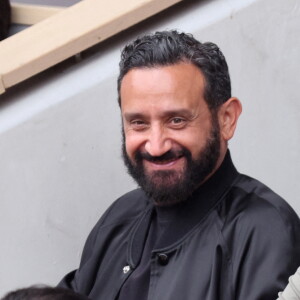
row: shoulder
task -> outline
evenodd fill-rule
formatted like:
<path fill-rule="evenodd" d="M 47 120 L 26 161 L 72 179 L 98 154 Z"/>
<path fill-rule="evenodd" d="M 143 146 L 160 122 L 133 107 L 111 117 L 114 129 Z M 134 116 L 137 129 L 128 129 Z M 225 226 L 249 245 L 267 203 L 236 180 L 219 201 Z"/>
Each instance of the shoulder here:
<path fill-rule="evenodd" d="M 300 223 L 299 218 L 295 212 L 287 202 L 268 187 L 259 181 L 246 175 L 239 175 L 226 197 L 227 217 L 231 219 L 238 217 L 240 222 L 245 223 L 249 226 L 273 226 L 275 225 L 285 231 L 288 230 L 300 230 Z"/>
<path fill-rule="evenodd" d="M 121 223 L 135 218 L 152 206 L 151 202 L 149 199 L 141 189 L 135 189 L 123 195 L 113 202 L 111 205 L 102 216 L 98 222 L 96 226 L 97 227 L 112 224 L 117 222 Z"/>
<path fill-rule="evenodd" d="M 111 241 L 118 236 L 124 236 L 124 232 L 129 232 L 132 227 L 147 212 L 152 208 L 152 204 L 144 193 L 141 189 L 137 189 L 132 191 L 125 194 L 113 202 L 109 208 L 105 212 L 101 217 L 93 228 L 88 237 L 85 245 L 82 257 L 82 262 L 92 255 L 91 253 L 93 250 L 95 245 L 101 245 L 107 240 Z"/>
<path fill-rule="evenodd" d="M 222 232 L 225 238 L 233 249 L 235 244 L 241 249 L 250 245 L 258 250 L 261 247 L 281 251 L 281 252 L 300 251 L 300 221 L 297 215 L 287 202 L 265 185 L 257 180 L 244 175 L 239 175 L 237 179 L 229 190 L 224 199 L 220 204 L 218 213 L 222 221 Z"/>

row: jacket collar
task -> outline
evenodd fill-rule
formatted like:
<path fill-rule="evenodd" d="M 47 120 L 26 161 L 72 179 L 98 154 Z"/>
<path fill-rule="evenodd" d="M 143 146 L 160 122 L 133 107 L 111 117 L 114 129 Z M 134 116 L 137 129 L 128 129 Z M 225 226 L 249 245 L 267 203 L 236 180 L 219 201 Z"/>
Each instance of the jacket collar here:
<path fill-rule="evenodd" d="M 156 242 L 155 249 L 161 249 L 170 246 L 183 237 L 193 228 L 202 221 L 205 216 L 212 210 L 231 186 L 235 179 L 239 174 L 233 165 L 229 151 L 228 151 L 220 167 L 207 181 L 198 188 L 188 200 L 172 207 L 156 207 L 152 204 L 148 208 L 136 226 L 131 238 L 128 251 L 128 263 L 134 268 L 140 261 L 146 238 L 151 222 L 155 214 L 158 220 L 168 220 L 168 224 L 164 231 Z"/>

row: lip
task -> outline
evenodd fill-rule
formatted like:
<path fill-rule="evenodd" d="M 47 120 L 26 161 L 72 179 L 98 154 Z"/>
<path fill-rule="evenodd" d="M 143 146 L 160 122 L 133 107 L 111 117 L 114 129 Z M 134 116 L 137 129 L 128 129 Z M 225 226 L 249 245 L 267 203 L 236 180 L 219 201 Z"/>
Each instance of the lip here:
<path fill-rule="evenodd" d="M 180 157 L 163 162 L 154 162 L 146 160 L 143 161 L 145 168 L 149 170 L 171 170 L 176 169 L 182 167 L 182 165 L 184 162 L 184 157 L 182 156 Z"/>

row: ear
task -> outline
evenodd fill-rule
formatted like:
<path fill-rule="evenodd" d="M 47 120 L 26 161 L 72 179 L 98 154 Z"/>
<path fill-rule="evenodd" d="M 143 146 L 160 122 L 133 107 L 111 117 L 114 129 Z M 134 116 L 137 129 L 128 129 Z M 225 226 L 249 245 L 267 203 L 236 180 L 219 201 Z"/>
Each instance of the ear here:
<path fill-rule="evenodd" d="M 233 137 L 237 123 L 239 117 L 242 111 L 242 106 L 240 102 L 237 98 L 233 97 L 229 99 L 219 108 L 218 115 L 219 122 L 221 135 L 224 140 L 227 141 L 231 139 Z"/>

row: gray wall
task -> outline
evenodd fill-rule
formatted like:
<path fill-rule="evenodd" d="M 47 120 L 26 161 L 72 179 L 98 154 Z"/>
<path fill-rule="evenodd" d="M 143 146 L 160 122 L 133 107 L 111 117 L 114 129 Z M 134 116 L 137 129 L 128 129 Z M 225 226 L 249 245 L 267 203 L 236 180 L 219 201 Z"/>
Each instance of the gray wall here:
<path fill-rule="evenodd" d="M 299 195 L 300 161 L 299 153 L 300 141 L 300 104 L 298 100 L 300 41 L 300 9 L 299 0 L 213 0 L 182 4 L 118 36 L 97 49 L 80 62 L 75 63 L 69 62 L 67 66 L 54 68 L 1 95 L 0 120 L 0 192 L 1 196 L 0 205 L 0 296 L 9 290 L 37 283 L 56 284 L 63 275 L 78 266 L 82 248 L 89 231 L 110 203 L 125 192 L 136 186 L 126 174 L 120 155 L 120 114 L 116 101 L 116 81 L 120 48 L 129 40 L 139 34 L 156 30 L 175 28 L 192 33 L 201 41 L 213 41 L 219 45 L 227 58 L 232 78 L 233 94 L 242 100 L 244 110 L 235 136 L 230 145 L 234 162 L 240 171 L 263 181 L 281 195 L 300 213 Z"/>

